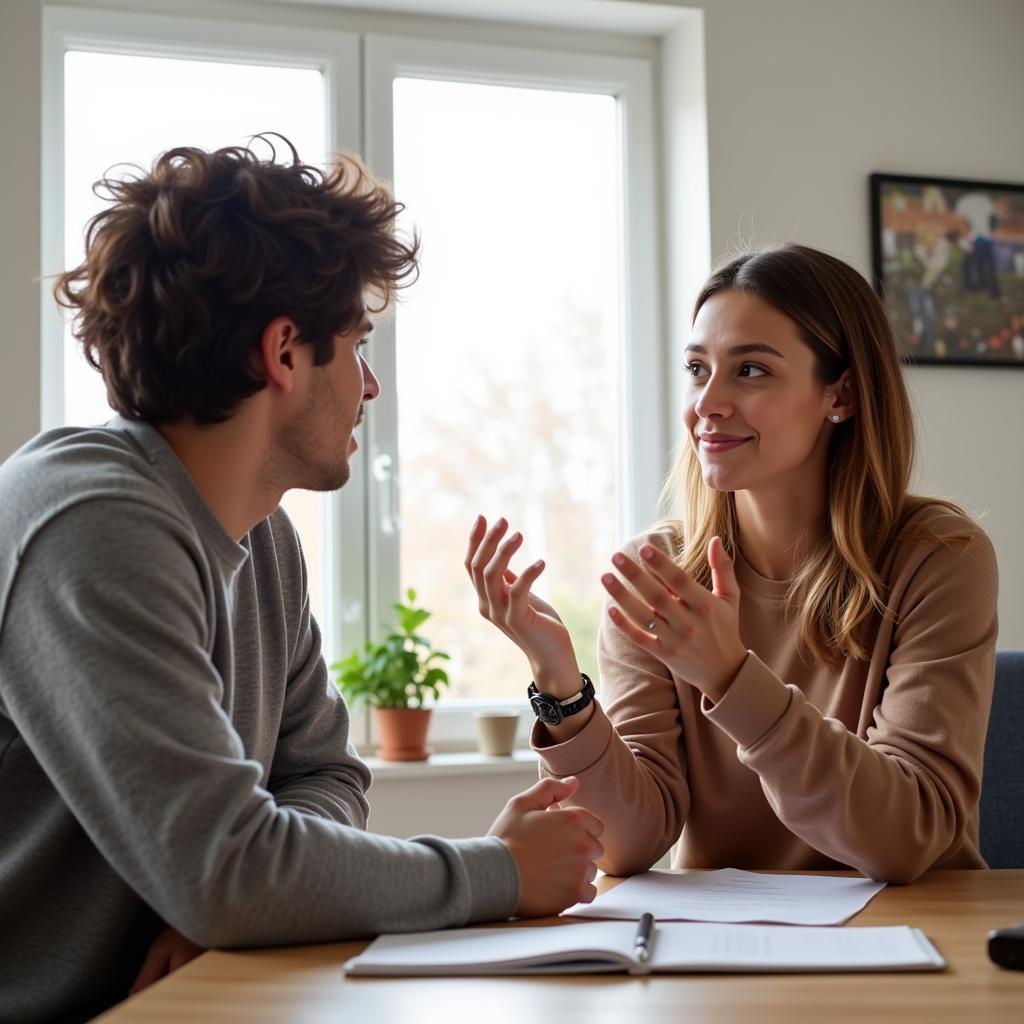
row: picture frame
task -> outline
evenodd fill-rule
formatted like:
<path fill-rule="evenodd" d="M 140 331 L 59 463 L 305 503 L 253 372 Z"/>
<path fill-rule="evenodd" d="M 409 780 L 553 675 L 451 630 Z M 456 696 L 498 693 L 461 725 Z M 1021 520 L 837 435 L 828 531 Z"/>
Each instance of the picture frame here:
<path fill-rule="evenodd" d="M 1024 184 L 879 173 L 870 174 L 873 278 L 875 286 L 906 359 L 909 363 L 1024 367 Z"/>

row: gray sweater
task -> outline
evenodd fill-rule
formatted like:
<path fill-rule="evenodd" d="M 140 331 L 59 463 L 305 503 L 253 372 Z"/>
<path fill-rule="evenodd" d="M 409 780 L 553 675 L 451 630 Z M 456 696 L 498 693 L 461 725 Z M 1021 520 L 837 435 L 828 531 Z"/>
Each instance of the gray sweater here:
<path fill-rule="evenodd" d="M 428 836 L 408 841 L 366 834 L 368 772 L 349 743 L 348 711 L 328 679 L 316 624 L 309 611 L 305 567 L 295 531 L 283 511 L 277 511 L 237 544 L 224 532 L 163 436 L 146 425 L 116 419 L 104 428 L 57 430 L 38 436 L 0 467 L 0 1020 L 29 1021 L 82 1016 L 122 998 L 161 919 L 204 947 L 308 942 L 456 925 L 510 916 L 518 900 L 518 876 L 510 852 L 497 838 L 449 841 Z"/>

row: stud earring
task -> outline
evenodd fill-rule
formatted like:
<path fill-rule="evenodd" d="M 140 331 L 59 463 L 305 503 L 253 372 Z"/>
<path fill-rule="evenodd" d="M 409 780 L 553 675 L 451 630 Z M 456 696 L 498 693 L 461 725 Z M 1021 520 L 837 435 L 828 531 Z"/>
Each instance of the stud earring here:
<path fill-rule="evenodd" d="M 837 425 L 840 421 L 840 416 L 836 414 L 835 414 L 830 417 L 832 422 Z"/>

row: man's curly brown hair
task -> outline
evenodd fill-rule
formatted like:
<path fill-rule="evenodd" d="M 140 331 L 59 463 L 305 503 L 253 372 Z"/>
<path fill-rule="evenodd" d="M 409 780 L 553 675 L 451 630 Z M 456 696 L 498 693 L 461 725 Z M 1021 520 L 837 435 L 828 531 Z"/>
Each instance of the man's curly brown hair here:
<path fill-rule="evenodd" d="M 298 327 L 300 340 L 313 346 L 315 365 L 327 364 L 334 355 L 334 336 L 355 329 L 366 308 L 381 312 L 417 271 L 418 240 L 397 237 L 394 224 L 403 207 L 356 157 L 341 155 L 327 171 L 302 163 L 292 143 L 277 135 L 291 153 L 291 163 L 278 163 L 272 139 L 256 136 L 270 146 L 270 159 L 261 159 L 250 147 L 231 147 L 209 152 L 189 147 L 173 148 L 157 158 L 151 170 L 122 179 L 104 177 L 93 190 L 113 203 L 88 222 L 84 262 L 59 276 L 53 289 L 58 304 L 74 312 L 74 333 L 90 363 L 102 373 L 111 406 L 125 417 L 160 425 L 189 418 L 199 423 L 222 422 L 245 400 L 265 386 L 255 355 L 264 327 L 277 316 L 290 317 Z"/>

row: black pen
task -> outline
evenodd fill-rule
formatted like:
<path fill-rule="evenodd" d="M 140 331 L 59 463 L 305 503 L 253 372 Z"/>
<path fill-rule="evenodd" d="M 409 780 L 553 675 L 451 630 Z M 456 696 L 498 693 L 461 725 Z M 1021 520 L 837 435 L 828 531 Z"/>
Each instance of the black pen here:
<path fill-rule="evenodd" d="M 648 960 L 650 953 L 650 945 L 655 923 L 654 916 L 650 913 L 643 913 L 640 918 L 634 943 L 634 953 L 638 961 L 642 963 Z"/>

